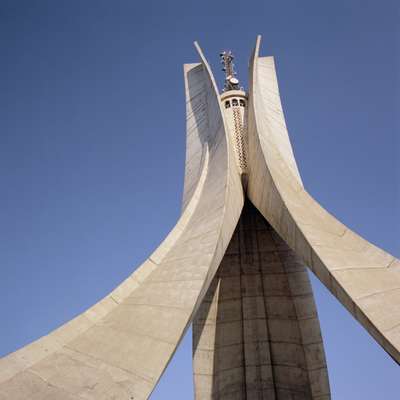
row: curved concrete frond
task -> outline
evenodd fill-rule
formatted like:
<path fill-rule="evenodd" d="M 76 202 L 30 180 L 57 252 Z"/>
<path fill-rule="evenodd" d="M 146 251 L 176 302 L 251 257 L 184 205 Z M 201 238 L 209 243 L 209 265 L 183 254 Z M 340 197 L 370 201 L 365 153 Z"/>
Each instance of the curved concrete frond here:
<path fill-rule="evenodd" d="M 90 309 L 48 335 L 0 360 L 0 400 L 36 400 L 51 399 L 64 400 L 90 399 L 97 400 L 115 398 L 131 400 L 147 399 L 162 374 L 193 317 L 213 278 L 236 226 L 243 204 L 242 186 L 231 151 L 214 79 L 201 51 L 197 45 L 202 63 L 185 66 L 187 113 L 188 126 L 184 210 L 176 226 L 150 258 L 115 290 Z"/>
<path fill-rule="evenodd" d="M 396 361 L 400 361 L 400 261 L 394 257 L 365 240 L 341 223 L 318 204 L 302 186 L 291 151 L 288 147 L 287 132 L 284 123 L 273 59 L 272 57 L 258 57 L 260 38 L 258 38 L 250 68 L 249 125 L 249 158 L 251 162 L 249 168 L 248 197 L 279 234 L 323 283 Z"/>

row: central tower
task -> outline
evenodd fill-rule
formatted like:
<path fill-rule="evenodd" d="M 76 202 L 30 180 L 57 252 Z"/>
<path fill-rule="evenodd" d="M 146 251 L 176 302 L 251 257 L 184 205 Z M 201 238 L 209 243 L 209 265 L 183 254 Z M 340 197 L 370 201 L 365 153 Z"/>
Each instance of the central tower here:
<path fill-rule="evenodd" d="M 220 97 L 227 127 L 231 138 L 234 145 L 236 162 L 242 181 L 244 188 L 247 186 L 247 160 L 248 154 L 247 119 L 247 104 L 248 98 L 243 88 L 239 87 L 239 81 L 236 77 L 233 61 L 234 57 L 231 51 L 223 51 L 220 55 L 223 66 L 222 70 L 225 72 L 225 79 L 223 91 Z"/>

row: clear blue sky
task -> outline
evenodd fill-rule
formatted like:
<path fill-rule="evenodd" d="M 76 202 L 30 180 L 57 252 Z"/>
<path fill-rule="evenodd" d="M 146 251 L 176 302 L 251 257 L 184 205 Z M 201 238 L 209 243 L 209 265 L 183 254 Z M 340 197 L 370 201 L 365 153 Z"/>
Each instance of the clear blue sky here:
<path fill-rule="evenodd" d="M 218 51 L 231 48 L 236 55 L 239 77 L 247 87 L 247 62 L 257 34 L 263 34 L 262 55 L 275 55 L 287 122 L 304 183 L 317 200 L 350 227 L 383 248 L 400 257 L 399 184 L 399 11 L 396 1 L 342 0 L 330 1 L 98 1 L 0 1 L 0 294 L 0 355 L 4 355 L 49 332 L 99 300 L 140 265 L 173 226 L 179 215 L 183 181 L 185 138 L 185 114 L 182 63 L 198 61 L 191 42 L 199 40 L 221 85 L 223 76 L 219 69 Z M 313 278 L 328 362 L 333 399 L 356 400 L 396 399 L 399 395 L 399 368 L 323 287 Z M 151 399 L 192 399 L 190 331 Z"/>

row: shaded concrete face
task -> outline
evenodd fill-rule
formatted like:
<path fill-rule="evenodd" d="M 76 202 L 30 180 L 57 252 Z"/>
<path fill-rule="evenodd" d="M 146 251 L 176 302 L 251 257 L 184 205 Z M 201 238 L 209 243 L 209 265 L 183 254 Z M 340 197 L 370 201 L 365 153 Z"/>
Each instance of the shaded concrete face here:
<path fill-rule="evenodd" d="M 227 399 L 281 400 L 288 399 L 330 399 L 329 385 L 324 352 L 317 314 L 307 270 L 291 250 L 250 202 L 246 201 L 237 227 L 225 255 L 193 322 L 193 361 L 196 400 Z"/>

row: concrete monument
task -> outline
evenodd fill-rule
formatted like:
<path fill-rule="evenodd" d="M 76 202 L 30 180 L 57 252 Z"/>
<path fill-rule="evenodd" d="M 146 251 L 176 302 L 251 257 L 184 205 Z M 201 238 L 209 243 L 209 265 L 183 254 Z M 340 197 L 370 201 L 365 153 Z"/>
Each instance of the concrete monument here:
<path fill-rule="evenodd" d="M 221 56 L 226 74 L 224 91 L 220 94 L 209 66 L 197 44 L 200 63 L 184 65 L 187 125 L 186 161 L 182 215 L 174 228 L 155 252 L 118 287 L 101 301 L 74 319 L 47 335 L 0 360 L 0 400 L 100 400 L 104 399 L 141 400 L 148 398 L 161 376 L 189 325 L 193 322 L 193 362 L 196 400 L 248 399 L 295 400 L 330 399 L 328 376 L 318 318 L 306 265 L 389 354 L 400 363 L 400 261 L 357 235 L 327 212 L 311 197 L 303 186 L 290 143 L 280 100 L 273 57 L 259 57 L 259 36 L 250 63 L 249 92 L 242 91 L 234 73 L 231 52 L 223 52 Z"/>

